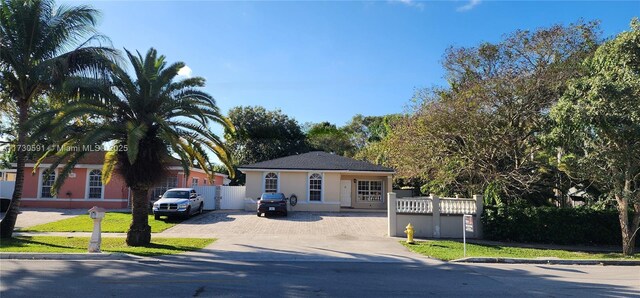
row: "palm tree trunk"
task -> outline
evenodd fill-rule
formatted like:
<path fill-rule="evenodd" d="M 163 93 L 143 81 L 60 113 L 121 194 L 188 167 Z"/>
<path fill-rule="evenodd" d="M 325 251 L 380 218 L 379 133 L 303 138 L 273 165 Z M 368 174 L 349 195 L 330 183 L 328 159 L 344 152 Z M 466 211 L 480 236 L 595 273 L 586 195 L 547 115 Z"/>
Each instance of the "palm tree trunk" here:
<path fill-rule="evenodd" d="M 24 169 L 27 153 L 24 149 L 24 145 L 26 144 L 26 133 L 24 125 L 28 118 L 28 103 L 24 100 L 17 100 L 18 104 L 18 134 L 16 148 L 17 163 L 15 184 L 11 202 L 5 216 L 0 222 L 0 238 L 11 238 L 12 236 L 19 211 L 20 202 L 22 197 L 22 193 L 24 182 Z"/>
<path fill-rule="evenodd" d="M 132 188 L 133 197 L 132 198 L 132 222 L 127 233 L 126 243 L 130 246 L 145 246 L 150 243 L 151 235 L 151 229 L 148 223 L 149 206 L 148 195 L 148 188 Z"/>

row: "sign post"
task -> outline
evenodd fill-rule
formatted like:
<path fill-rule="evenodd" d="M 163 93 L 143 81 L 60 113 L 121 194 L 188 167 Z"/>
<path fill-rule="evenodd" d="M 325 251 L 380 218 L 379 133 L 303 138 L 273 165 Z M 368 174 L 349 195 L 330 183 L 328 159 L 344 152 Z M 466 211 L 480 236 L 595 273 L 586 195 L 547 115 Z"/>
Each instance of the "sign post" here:
<path fill-rule="evenodd" d="M 473 220 L 473 216 L 471 215 L 465 215 L 467 214 L 463 215 L 463 243 L 464 257 L 466 257 L 466 232 L 474 232 Z"/>

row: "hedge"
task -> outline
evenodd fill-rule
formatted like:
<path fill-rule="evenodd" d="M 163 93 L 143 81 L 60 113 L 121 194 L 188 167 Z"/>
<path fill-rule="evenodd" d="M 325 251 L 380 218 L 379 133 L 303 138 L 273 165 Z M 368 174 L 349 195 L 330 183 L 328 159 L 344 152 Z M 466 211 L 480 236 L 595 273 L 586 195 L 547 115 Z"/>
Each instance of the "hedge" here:
<path fill-rule="evenodd" d="M 617 210 L 595 210 L 587 208 L 528 207 L 500 207 L 486 206 L 481 218 L 483 225 L 484 238 L 489 240 L 552 244 L 589 245 L 621 245 L 621 234 Z M 640 243 L 640 237 L 636 237 L 636 244 Z"/>

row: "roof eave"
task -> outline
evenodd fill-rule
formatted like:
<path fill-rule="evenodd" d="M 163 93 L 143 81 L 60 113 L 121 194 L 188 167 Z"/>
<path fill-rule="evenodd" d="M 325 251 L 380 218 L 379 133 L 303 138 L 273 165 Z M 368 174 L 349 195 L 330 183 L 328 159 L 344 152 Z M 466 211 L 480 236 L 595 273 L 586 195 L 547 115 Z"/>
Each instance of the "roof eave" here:
<path fill-rule="evenodd" d="M 244 172 L 253 172 L 276 171 L 300 172 L 318 171 L 323 172 L 346 173 L 370 173 L 391 174 L 395 176 L 396 172 L 392 170 L 391 171 L 381 170 L 380 171 L 374 170 L 358 170 L 336 169 L 302 169 L 280 168 L 238 168 L 239 171 Z"/>

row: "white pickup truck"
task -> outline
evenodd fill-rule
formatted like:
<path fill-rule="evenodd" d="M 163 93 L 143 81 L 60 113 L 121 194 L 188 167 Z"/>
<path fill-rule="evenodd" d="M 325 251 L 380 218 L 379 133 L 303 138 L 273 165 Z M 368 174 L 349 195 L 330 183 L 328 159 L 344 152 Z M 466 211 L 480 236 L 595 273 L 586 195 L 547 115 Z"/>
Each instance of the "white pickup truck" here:
<path fill-rule="evenodd" d="M 203 211 L 204 202 L 202 197 L 192 188 L 176 188 L 167 190 L 159 200 L 153 203 L 153 213 L 156 220 L 160 219 L 160 216 L 164 216 L 173 217 L 178 216 L 183 218 L 187 218 L 193 214 L 201 214 Z"/>

